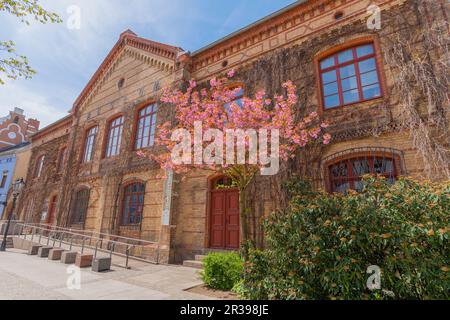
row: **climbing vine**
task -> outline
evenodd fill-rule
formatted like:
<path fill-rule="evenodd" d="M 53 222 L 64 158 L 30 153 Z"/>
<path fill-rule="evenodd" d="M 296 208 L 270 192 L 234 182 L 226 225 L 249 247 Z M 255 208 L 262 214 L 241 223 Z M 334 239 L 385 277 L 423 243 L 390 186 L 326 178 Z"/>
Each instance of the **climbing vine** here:
<path fill-rule="evenodd" d="M 449 49 L 450 41 L 449 24 L 444 15 L 443 6 L 439 1 L 431 0 L 414 0 L 413 4 L 418 23 L 414 28 L 409 28 L 404 32 L 395 34 L 384 54 L 386 61 L 394 76 L 392 96 L 398 97 L 398 104 L 401 110 L 397 120 L 401 128 L 409 130 L 414 146 L 422 157 L 424 161 L 426 175 L 430 178 L 445 178 L 450 179 L 450 138 L 448 129 L 450 86 L 450 54 Z"/>

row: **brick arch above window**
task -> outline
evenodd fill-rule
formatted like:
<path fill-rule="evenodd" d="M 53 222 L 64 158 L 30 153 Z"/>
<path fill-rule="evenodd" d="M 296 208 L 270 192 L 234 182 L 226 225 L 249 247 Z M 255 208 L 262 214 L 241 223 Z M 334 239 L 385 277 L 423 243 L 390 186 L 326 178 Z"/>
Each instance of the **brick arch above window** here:
<path fill-rule="evenodd" d="M 326 190 L 331 193 L 336 192 L 344 193 L 350 189 L 359 191 L 362 187 L 361 180 L 364 175 L 373 174 L 384 176 L 394 184 L 398 177 L 407 174 L 404 160 L 404 156 L 402 151 L 390 148 L 374 147 L 364 147 L 362 148 L 354 148 L 341 151 L 323 159 L 321 166 L 323 174 Z"/>
<path fill-rule="evenodd" d="M 381 51 L 379 39 L 375 36 L 369 36 L 353 39 L 348 41 L 326 49 L 315 56 L 314 60 L 316 75 L 316 86 L 319 93 L 319 101 L 321 106 L 321 110 L 331 110 L 342 107 L 382 98 L 387 96 L 387 87 L 385 81 Z"/>

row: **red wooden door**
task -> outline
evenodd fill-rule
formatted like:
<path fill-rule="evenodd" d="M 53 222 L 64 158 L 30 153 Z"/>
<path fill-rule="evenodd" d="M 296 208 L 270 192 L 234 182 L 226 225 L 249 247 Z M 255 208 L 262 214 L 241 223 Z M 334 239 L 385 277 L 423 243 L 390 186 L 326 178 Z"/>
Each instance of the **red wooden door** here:
<path fill-rule="evenodd" d="M 218 249 L 239 249 L 240 243 L 239 206 L 239 192 L 235 190 L 217 190 L 212 192 L 211 197 L 211 227 L 210 236 L 211 240 L 210 242 L 211 248 Z"/>
<path fill-rule="evenodd" d="M 52 197 L 51 200 L 49 207 L 48 217 L 47 222 L 49 225 L 53 225 L 55 223 L 56 215 L 56 209 L 57 199 L 57 195 L 56 195 Z"/>

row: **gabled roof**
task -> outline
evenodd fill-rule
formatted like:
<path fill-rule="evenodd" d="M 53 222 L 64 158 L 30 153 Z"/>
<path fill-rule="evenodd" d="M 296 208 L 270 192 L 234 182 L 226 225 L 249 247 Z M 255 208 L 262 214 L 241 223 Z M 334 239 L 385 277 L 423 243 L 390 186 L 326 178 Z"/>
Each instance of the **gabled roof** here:
<path fill-rule="evenodd" d="M 122 48 L 128 45 L 171 60 L 175 61 L 179 52 L 183 52 L 183 49 L 173 46 L 138 37 L 132 30 L 128 29 L 121 34 L 118 41 L 109 53 L 76 100 L 72 109 L 72 114 L 76 111 L 78 107 L 85 99 L 93 88 L 102 77 L 105 72 L 106 72 L 116 56 L 120 53 Z"/>

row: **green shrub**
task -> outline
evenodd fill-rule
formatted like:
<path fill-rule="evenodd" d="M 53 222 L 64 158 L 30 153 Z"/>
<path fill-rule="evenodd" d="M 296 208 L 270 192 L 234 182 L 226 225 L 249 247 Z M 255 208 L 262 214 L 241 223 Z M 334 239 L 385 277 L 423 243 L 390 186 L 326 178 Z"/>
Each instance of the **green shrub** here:
<path fill-rule="evenodd" d="M 450 183 L 438 184 L 402 179 L 392 186 L 383 179 L 370 177 L 365 179 L 365 190 L 360 194 L 352 192 L 347 195 L 330 195 L 320 192 L 301 192 L 293 196 L 289 209 L 273 214 L 265 223 L 267 246 L 265 251 L 251 251 L 250 258 L 244 267 L 244 280 L 240 291 L 249 299 L 449 299 L 450 283 L 448 278 L 450 251 L 449 245 Z M 368 291 L 367 282 L 370 275 L 366 274 L 368 267 L 374 265 L 381 268 L 381 291 Z M 290 193 L 296 185 L 290 184 Z"/>
<path fill-rule="evenodd" d="M 221 290 L 230 290 L 240 281 L 243 269 L 243 262 L 240 256 L 235 253 L 210 253 L 203 261 L 204 269 L 202 273 L 202 280 L 211 288 Z"/>

